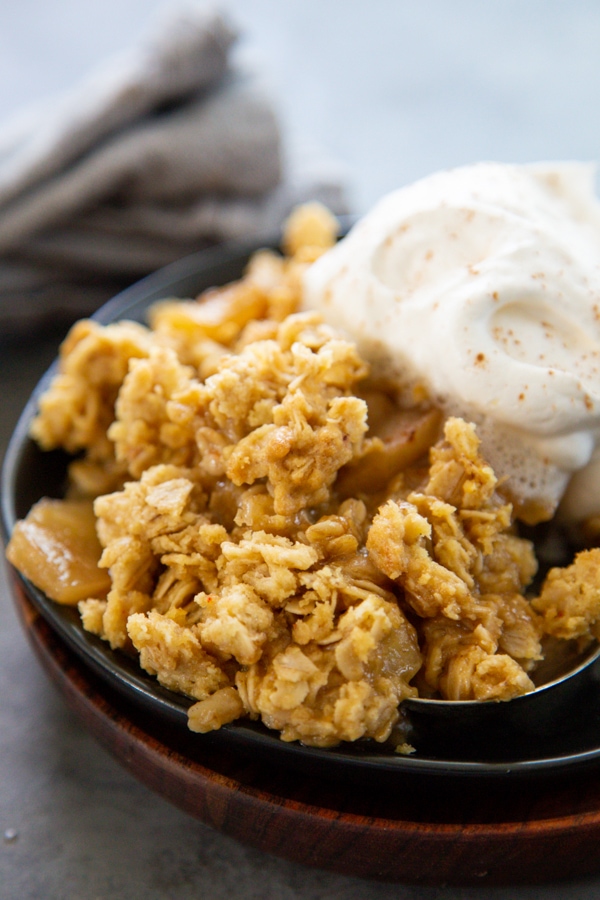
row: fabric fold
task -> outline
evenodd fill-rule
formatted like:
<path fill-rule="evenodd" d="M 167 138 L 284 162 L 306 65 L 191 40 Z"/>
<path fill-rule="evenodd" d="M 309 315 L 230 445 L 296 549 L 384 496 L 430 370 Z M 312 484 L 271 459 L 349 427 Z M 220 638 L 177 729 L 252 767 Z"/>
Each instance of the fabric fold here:
<path fill-rule="evenodd" d="M 120 289 L 161 266 L 218 241 L 274 234 L 293 205 L 308 199 L 324 200 L 335 212 L 346 212 L 343 176 L 330 162 L 315 165 L 290 152 L 273 98 L 256 75 L 239 69 L 231 57 L 238 31 L 222 10 L 194 3 L 166 10 L 136 46 L 98 68 L 67 94 L 35 110 L 26 111 L 0 129 L 0 329 L 3 334 L 41 324 L 49 318 L 86 316 Z"/>

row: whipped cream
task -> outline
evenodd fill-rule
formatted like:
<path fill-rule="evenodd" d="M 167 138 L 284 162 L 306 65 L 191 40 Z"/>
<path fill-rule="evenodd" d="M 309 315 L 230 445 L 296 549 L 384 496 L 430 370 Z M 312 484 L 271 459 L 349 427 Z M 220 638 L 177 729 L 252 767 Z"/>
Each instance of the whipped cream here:
<path fill-rule="evenodd" d="M 580 163 L 513 165 L 483 163 L 434 174 L 385 197 L 335 246 L 306 271 L 303 303 L 353 338 L 376 371 L 409 386 L 421 385 L 446 412 L 476 421 L 483 448 L 523 518 L 531 522 L 550 517 L 563 497 L 561 512 L 571 520 L 600 513 L 600 205 L 594 194 L 595 167 Z"/>

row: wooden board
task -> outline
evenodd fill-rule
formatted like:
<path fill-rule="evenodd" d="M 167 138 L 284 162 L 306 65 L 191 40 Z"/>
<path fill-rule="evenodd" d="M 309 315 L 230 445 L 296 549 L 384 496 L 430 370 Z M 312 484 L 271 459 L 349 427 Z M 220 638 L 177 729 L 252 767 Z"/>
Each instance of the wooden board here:
<path fill-rule="evenodd" d="M 559 777 L 512 781 L 437 780 L 429 785 L 422 779 L 393 790 L 371 784 L 356 784 L 286 770 L 248 757 L 237 750 L 216 749 L 204 736 L 183 734 L 152 722 L 105 686 L 61 641 L 31 605 L 16 579 L 14 595 L 23 626 L 41 663 L 87 729 L 142 783 L 211 827 L 256 848 L 304 864 L 361 877 L 417 884 L 497 884 L 550 881 L 559 878 L 575 878 L 600 871 L 600 771 L 597 767 Z"/>

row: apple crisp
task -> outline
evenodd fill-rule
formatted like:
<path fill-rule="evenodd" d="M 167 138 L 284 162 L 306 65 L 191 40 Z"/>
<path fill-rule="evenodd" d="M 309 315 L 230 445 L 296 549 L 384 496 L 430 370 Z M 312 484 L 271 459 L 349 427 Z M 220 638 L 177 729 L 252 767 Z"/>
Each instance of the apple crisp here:
<path fill-rule="evenodd" d="M 583 550 L 569 568 L 551 570 L 537 597 L 527 593 L 538 567 L 532 543 L 518 535 L 513 511 L 493 470 L 480 455 L 476 426 L 457 418 L 446 419 L 422 396 L 408 404 L 393 385 L 373 382 L 354 344 L 324 324 L 315 312 L 299 312 L 303 271 L 336 240 L 337 224 L 325 209 L 312 204 L 298 209 L 287 224 L 282 255 L 266 249 L 254 255 L 240 281 L 206 291 L 196 300 L 166 300 L 151 308 L 148 327 L 128 321 L 102 326 L 90 320 L 76 323 L 61 348 L 59 372 L 42 398 L 30 432 L 43 449 L 63 448 L 73 455 L 66 501 L 41 501 L 15 529 L 6 553 L 10 561 L 58 603 L 77 604 L 84 628 L 117 649 L 138 655 L 140 666 L 167 688 L 190 698 L 189 728 L 204 733 L 244 716 L 260 720 L 284 739 L 321 747 L 364 738 L 387 741 L 406 697 L 422 696 L 458 700 L 506 700 L 533 689 L 532 672 L 543 657 L 545 638 L 586 641 L 600 633 L 600 550 Z"/>

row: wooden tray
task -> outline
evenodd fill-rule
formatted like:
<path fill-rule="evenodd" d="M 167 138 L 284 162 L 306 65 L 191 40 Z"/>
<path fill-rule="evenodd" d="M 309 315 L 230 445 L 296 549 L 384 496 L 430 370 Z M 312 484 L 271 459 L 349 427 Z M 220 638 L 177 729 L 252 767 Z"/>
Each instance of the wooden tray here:
<path fill-rule="evenodd" d="M 204 823 L 242 842 L 293 861 L 350 875 L 417 884 L 488 884 L 536 882 L 579 877 L 600 871 L 600 771 L 596 768 L 559 777 L 513 781 L 438 781 L 424 789 L 423 781 L 391 791 L 372 785 L 359 785 L 281 769 L 238 753 L 211 746 L 210 736 L 183 735 L 159 728 L 106 687 L 66 646 L 32 607 L 19 582 L 14 578 L 14 597 L 25 631 L 44 668 L 88 730 L 140 781 Z"/>

